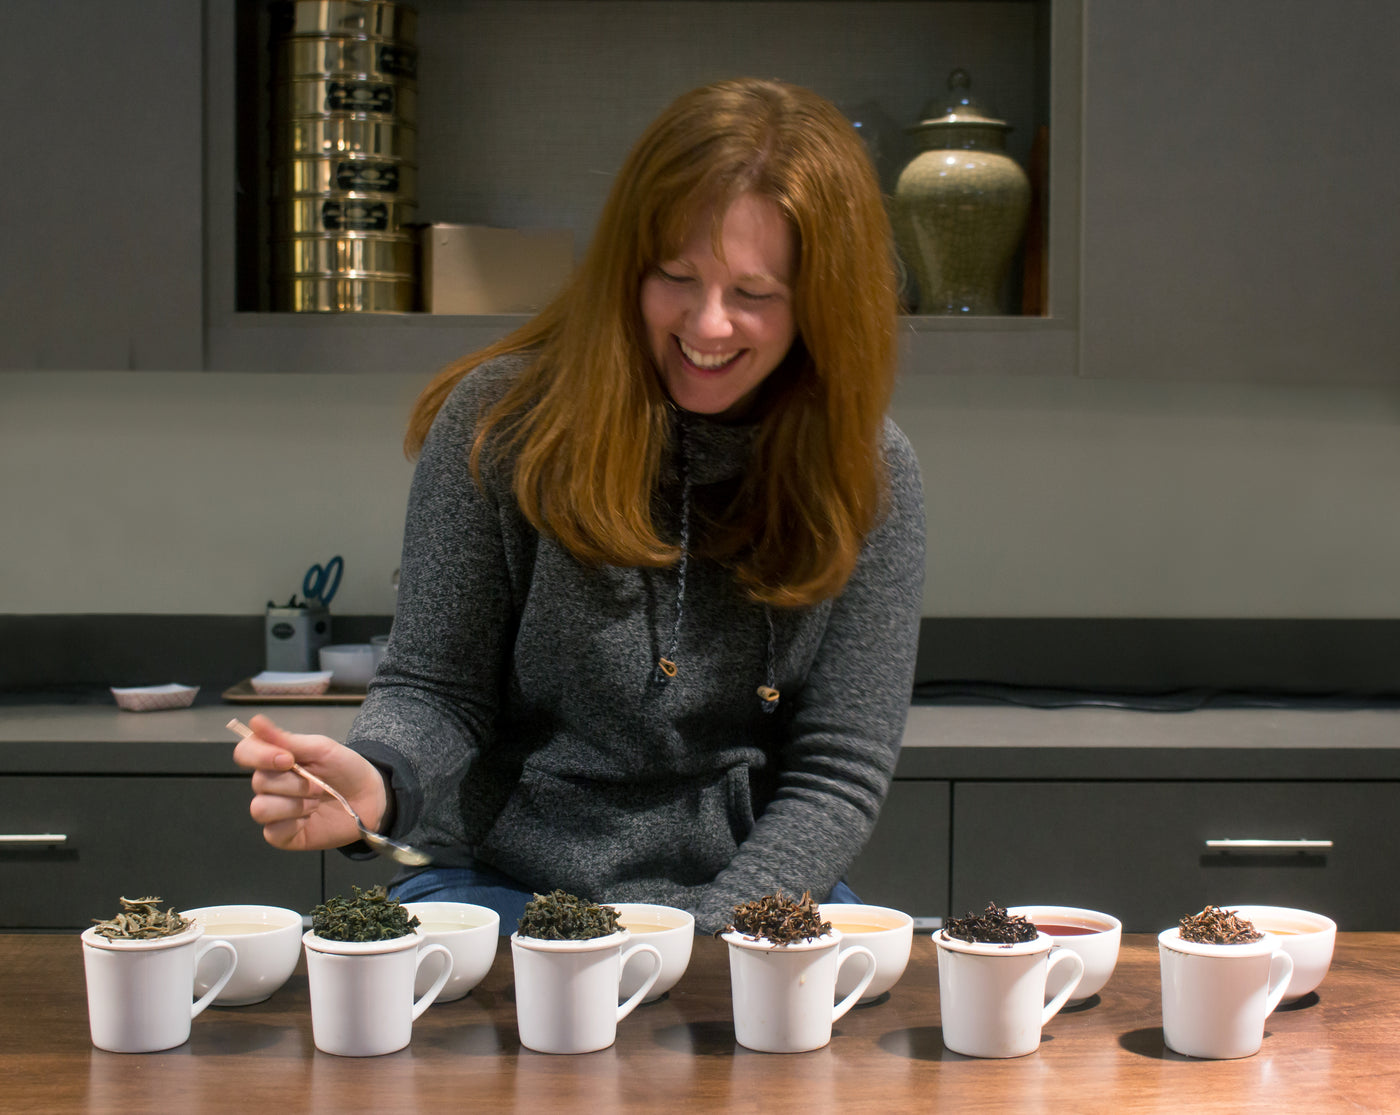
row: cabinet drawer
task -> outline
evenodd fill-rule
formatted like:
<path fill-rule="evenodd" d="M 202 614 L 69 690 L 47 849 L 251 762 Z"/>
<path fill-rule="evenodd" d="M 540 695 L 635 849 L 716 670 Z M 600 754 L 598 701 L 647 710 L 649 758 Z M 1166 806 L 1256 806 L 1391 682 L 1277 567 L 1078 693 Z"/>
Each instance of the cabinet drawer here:
<path fill-rule="evenodd" d="M 897 908 L 917 918 L 937 918 L 945 915 L 948 901 L 950 785 L 946 780 L 895 780 L 870 839 L 848 873 L 847 882 L 863 902 Z"/>
<path fill-rule="evenodd" d="M 1034 903 L 1078 905 L 1119 915 L 1128 931 L 1156 932 L 1211 903 L 1274 904 L 1310 909 L 1332 916 L 1344 930 L 1400 930 L 1400 898 L 1384 877 L 1400 855 L 1400 841 L 1393 820 L 1400 808 L 1400 782 L 981 782 L 957 782 L 953 792 L 953 913 L 961 914 L 995 901 L 1003 905 Z M 1206 846 L 1209 839 L 1332 840 L 1332 847 L 1301 850 L 1220 850 Z"/>
<path fill-rule="evenodd" d="M 175 908 L 246 902 L 279 905 L 307 912 L 320 898 L 321 855 L 283 852 L 266 845 L 259 828 L 248 816 L 249 787 L 246 777 L 46 776 L 8 776 L 0 780 L 0 833 L 8 837 L 41 834 L 63 835 L 62 843 L 0 843 L 0 926 L 11 928 L 83 928 L 116 912 L 118 896 L 156 895 Z"/>

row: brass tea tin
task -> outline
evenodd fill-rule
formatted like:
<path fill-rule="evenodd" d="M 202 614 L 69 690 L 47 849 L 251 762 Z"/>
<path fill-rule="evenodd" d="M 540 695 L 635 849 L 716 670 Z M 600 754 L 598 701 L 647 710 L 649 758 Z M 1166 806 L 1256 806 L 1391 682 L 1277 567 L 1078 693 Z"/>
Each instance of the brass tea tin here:
<path fill-rule="evenodd" d="M 273 71 L 270 187 L 274 310 L 297 312 L 405 312 L 417 308 L 416 240 L 407 230 L 417 215 L 416 133 L 417 87 L 416 15 L 411 7 L 385 0 L 292 0 L 273 5 Z"/>
<path fill-rule="evenodd" d="M 416 218 L 416 203 L 335 195 L 321 198 L 293 198 L 279 204 L 274 211 L 274 234 L 280 236 L 350 232 L 391 233 L 405 232 Z"/>
<path fill-rule="evenodd" d="M 417 79 L 417 51 L 412 47 L 389 41 L 359 38 L 332 37 L 328 38 L 290 38 L 278 44 L 279 72 L 289 78 L 332 77 L 357 77 L 372 81 L 410 83 Z"/>
<path fill-rule="evenodd" d="M 322 115 L 290 119 L 274 129 L 273 145 L 276 159 L 283 160 L 306 156 L 346 154 L 413 162 L 416 158 L 417 134 L 414 128 L 399 121 Z"/>
<path fill-rule="evenodd" d="M 328 158 L 301 158 L 289 160 L 278 177 L 281 181 L 274 184 L 274 190 L 294 197 L 330 195 L 395 199 L 402 198 L 409 199 L 417 197 L 416 166 L 397 160 L 336 156 Z"/>
<path fill-rule="evenodd" d="M 387 0 L 283 0 L 272 7 L 273 33 L 276 37 L 344 35 L 387 39 L 411 42 L 416 38 L 416 11 L 408 5 Z"/>
<path fill-rule="evenodd" d="M 279 312 L 370 313 L 410 312 L 415 308 L 416 284 L 409 279 L 386 279 L 331 275 L 319 277 L 301 277 L 275 280 L 273 285 L 274 309 Z"/>
<path fill-rule="evenodd" d="M 413 279 L 416 273 L 416 242 L 413 236 L 406 234 L 345 233 L 295 237 L 274 242 L 274 262 L 280 276 L 299 277 L 343 274 L 378 278 Z"/>
<path fill-rule="evenodd" d="M 415 87 L 410 84 L 348 76 L 298 78 L 280 83 L 274 91 L 273 107 L 275 115 L 280 118 L 335 116 L 373 117 L 412 124 L 417 120 L 417 96 Z"/>

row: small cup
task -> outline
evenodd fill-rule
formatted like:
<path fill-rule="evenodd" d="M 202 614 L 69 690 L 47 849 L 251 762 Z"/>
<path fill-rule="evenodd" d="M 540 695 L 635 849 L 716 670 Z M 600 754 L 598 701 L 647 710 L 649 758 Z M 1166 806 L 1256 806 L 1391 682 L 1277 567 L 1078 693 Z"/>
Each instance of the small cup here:
<path fill-rule="evenodd" d="M 340 644 L 321 646 L 318 651 L 320 670 L 332 672 L 332 684 L 348 688 L 365 688 L 374 675 L 376 665 L 372 644 Z"/>
<path fill-rule="evenodd" d="M 91 1039 L 95 1047 L 112 1052 L 127 1053 L 153 1052 L 173 1048 L 189 1040 L 192 1019 L 205 1010 L 233 975 L 239 958 L 233 946 L 222 940 L 203 940 L 204 928 L 199 923 L 173 936 L 134 940 L 110 940 L 90 928 L 81 933 Z M 203 956 L 221 953 L 224 967 L 210 987 L 196 999 L 193 995 L 196 968 Z"/>
<path fill-rule="evenodd" d="M 635 1009 L 659 977 L 662 961 L 660 950 L 649 944 L 630 944 L 630 932 L 623 930 L 606 936 L 583 940 L 548 940 L 511 934 L 518 1031 L 522 1045 L 537 1052 L 563 1054 L 584 1053 L 607 1048 L 615 1042 L 617 1024 Z M 633 995 L 619 1004 L 617 994 L 627 962 L 640 952 L 650 957 L 650 971 Z"/>
<path fill-rule="evenodd" d="M 295 910 L 264 905 L 220 905 L 182 911 L 184 916 L 195 919 L 204 926 L 206 938 L 227 941 L 236 950 L 238 961 L 234 974 L 212 1000 L 218 1006 L 240 1006 L 262 1002 L 283 986 L 294 970 L 301 953 L 302 916 Z M 207 954 L 196 967 L 195 994 L 200 997 L 214 985 L 221 969 L 219 957 Z"/>
<path fill-rule="evenodd" d="M 1042 933 L 1050 937 L 1055 946 L 1078 953 L 1084 962 L 1083 976 L 1066 1004 L 1071 1006 L 1089 999 L 1104 987 L 1115 969 L 1121 945 L 1122 925 L 1120 919 L 1108 914 L 1078 907 L 1042 905 L 1008 907 L 1007 913 L 1026 917 Z M 1046 995 L 1050 998 L 1059 991 L 1060 971 L 1048 981 Z"/>
<path fill-rule="evenodd" d="M 417 935 L 412 933 L 385 941 L 353 942 L 327 940 L 308 930 L 302 938 L 306 955 L 314 1042 L 317 1049 L 332 1055 L 359 1057 L 388 1054 L 408 1046 L 413 1024 L 443 989 L 452 971 L 452 954 L 444 945 L 421 946 Z M 415 998 L 414 991 L 417 971 L 434 957 L 441 969 L 426 993 Z"/>
<path fill-rule="evenodd" d="M 1264 905 L 1226 905 L 1219 908 L 1235 912 L 1240 917 L 1249 921 L 1260 931 L 1275 935 L 1284 951 L 1293 958 L 1294 969 L 1281 1003 L 1286 1004 L 1296 1001 L 1319 986 L 1329 969 L 1334 950 L 1337 928 L 1335 921 L 1321 914 L 1299 909 Z"/>
<path fill-rule="evenodd" d="M 1052 938 L 1040 932 L 1034 940 L 1010 945 L 961 941 L 940 931 L 933 936 L 938 950 L 938 966 L 943 1043 L 949 1050 L 963 1055 L 984 1058 L 1014 1058 L 1034 1053 L 1040 1044 L 1042 1027 L 1066 1004 L 1083 976 L 1084 962 L 1078 953 L 1055 947 Z M 1063 967 L 1068 977 L 1057 981 L 1058 992 L 1046 1000 L 1045 992 L 1051 978 Z"/>
<path fill-rule="evenodd" d="M 1256 1054 L 1262 1045 L 1266 1017 L 1278 1006 L 1292 976 L 1293 960 L 1273 935 L 1265 933 L 1260 940 L 1241 944 L 1209 944 L 1181 940 L 1178 926 L 1159 933 L 1163 1030 L 1166 1046 L 1179 1054 L 1206 1059 L 1238 1059 Z"/>
<path fill-rule="evenodd" d="M 491 908 L 474 904 L 446 901 L 403 902 L 403 909 L 419 918 L 420 924 L 416 931 L 420 939 L 420 948 L 435 944 L 445 946 L 452 953 L 453 963 L 450 978 L 434 1001 L 440 1003 L 458 1000 L 466 996 L 487 974 L 496 956 L 499 932 L 499 914 Z M 414 996 L 423 997 L 435 979 L 432 968 L 419 968 L 415 981 Z"/>
<path fill-rule="evenodd" d="M 905 971 L 911 953 L 913 934 L 913 918 L 904 912 L 887 907 L 849 903 L 822 903 L 819 908 L 821 917 L 842 933 L 842 952 L 857 945 L 869 948 L 875 959 L 875 974 L 860 998 L 859 1003 L 871 1002 L 891 989 Z M 835 999 L 844 999 L 860 980 L 860 970 L 844 966 L 839 972 L 834 992 Z"/>
<path fill-rule="evenodd" d="M 857 944 L 843 949 L 841 931 L 833 929 L 819 938 L 779 945 L 732 930 L 722 935 L 728 945 L 735 1034 L 739 1044 L 756 1051 L 782 1053 L 810 1051 L 829 1044 L 833 1023 L 845 1015 L 866 991 L 876 972 L 876 958 L 869 948 Z M 833 1005 L 839 973 L 851 960 L 860 960 L 864 971 L 853 989 Z"/>
<path fill-rule="evenodd" d="M 641 941 L 657 948 L 661 956 L 661 970 L 650 990 L 642 1000 L 642 1004 L 654 1002 L 663 997 L 679 980 L 686 970 L 691 956 L 695 932 L 693 915 L 682 909 L 662 905 L 641 903 L 609 903 L 618 912 L 620 924 Z M 625 966 L 618 992 L 619 1001 L 629 999 L 646 979 L 646 972 L 640 964 Z"/>

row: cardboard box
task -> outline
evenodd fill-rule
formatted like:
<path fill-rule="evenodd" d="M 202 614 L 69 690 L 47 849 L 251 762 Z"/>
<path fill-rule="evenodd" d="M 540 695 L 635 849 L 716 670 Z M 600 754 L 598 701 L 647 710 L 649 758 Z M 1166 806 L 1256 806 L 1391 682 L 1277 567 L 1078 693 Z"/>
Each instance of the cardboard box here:
<path fill-rule="evenodd" d="M 420 227 L 422 272 L 421 286 L 424 311 L 431 313 L 468 314 L 533 313 L 542 308 L 562 287 L 573 269 L 573 235 L 571 230 L 539 229 L 507 229 L 482 226 L 435 223 Z"/>

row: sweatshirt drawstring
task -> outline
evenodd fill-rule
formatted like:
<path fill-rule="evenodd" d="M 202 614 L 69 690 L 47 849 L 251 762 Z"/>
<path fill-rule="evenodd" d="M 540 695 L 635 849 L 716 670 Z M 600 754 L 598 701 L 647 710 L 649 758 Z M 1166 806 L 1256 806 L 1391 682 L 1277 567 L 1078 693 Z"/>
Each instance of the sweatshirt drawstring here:
<path fill-rule="evenodd" d="M 775 625 L 771 607 L 765 605 L 764 610 L 768 633 L 765 684 L 758 687 L 757 692 L 761 702 L 761 708 L 764 713 L 772 713 L 777 707 L 780 695 L 775 685 L 776 639 Z"/>
<path fill-rule="evenodd" d="M 682 477 L 682 488 L 680 518 L 680 555 L 677 574 L 677 588 L 673 628 L 666 653 L 658 659 L 652 679 L 659 685 L 664 685 L 677 675 L 678 669 L 676 661 L 683 618 L 684 601 L 690 551 L 690 526 L 692 495 L 692 481 L 685 424 L 679 426 L 679 460 Z M 771 713 L 777 708 L 780 695 L 775 685 L 776 667 L 776 628 L 771 608 L 765 604 L 764 613 L 767 630 L 767 644 L 765 682 L 756 689 L 762 712 Z"/>
<path fill-rule="evenodd" d="M 680 521 L 680 557 L 677 579 L 677 590 L 674 623 L 668 650 L 658 661 L 654 676 L 655 682 L 664 685 L 677 674 L 676 662 L 682 619 L 690 545 L 690 519 L 692 484 L 686 441 L 685 429 L 683 425 L 679 428 L 680 455 L 680 466 L 683 479 Z"/>

